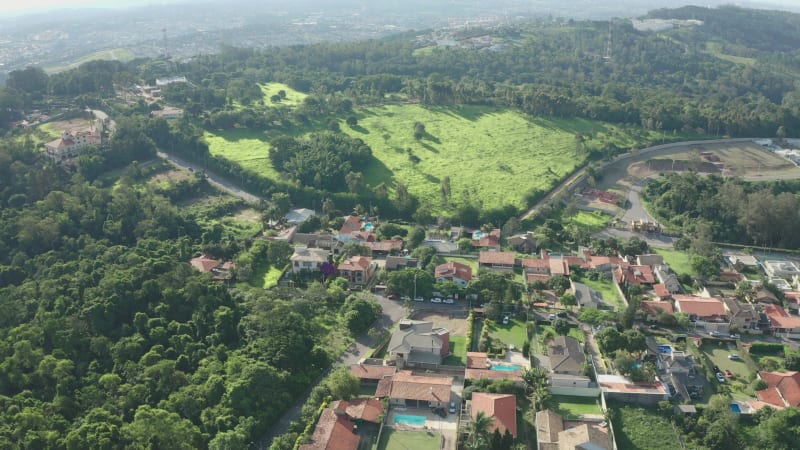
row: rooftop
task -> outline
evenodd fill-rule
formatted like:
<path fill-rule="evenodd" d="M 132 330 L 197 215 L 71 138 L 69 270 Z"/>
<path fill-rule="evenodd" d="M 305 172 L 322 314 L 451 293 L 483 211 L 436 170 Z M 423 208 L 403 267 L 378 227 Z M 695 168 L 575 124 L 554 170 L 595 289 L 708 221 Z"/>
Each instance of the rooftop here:
<path fill-rule="evenodd" d="M 483 412 L 486 416 L 494 419 L 489 431 L 499 430 L 500 434 L 505 434 L 506 430 L 513 436 L 517 438 L 516 403 L 516 397 L 511 394 L 493 394 L 489 393 L 475 392 L 472 396 L 472 409 L 471 411 L 473 420 L 479 412 Z"/>
<path fill-rule="evenodd" d="M 516 254 L 513 252 L 500 252 L 484 251 L 480 251 L 479 258 L 479 263 L 482 264 L 501 265 L 510 266 L 514 266 L 516 257 Z"/>
<path fill-rule="evenodd" d="M 413 375 L 412 371 L 398 371 L 393 378 L 390 396 L 392 398 L 427 401 L 436 402 L 450 402 L 451 386 L 453 381 L 452 377 L 441 377 Z"/>

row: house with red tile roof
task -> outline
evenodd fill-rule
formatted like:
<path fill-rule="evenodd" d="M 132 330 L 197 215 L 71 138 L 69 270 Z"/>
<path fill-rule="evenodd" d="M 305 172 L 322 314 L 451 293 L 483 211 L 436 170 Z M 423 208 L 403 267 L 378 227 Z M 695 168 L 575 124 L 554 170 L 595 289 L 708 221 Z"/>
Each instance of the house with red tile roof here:
<path fill-rule="evenodd" d="M 345 414 L 338 414 L 334 408 L 330 407 L 324 409 L 318 421 L 309 443 L 306 443 L 299 446 L 299 450 L 357 450 L 359 445 L 360 439 L 359 435 L 355 432 L 355 425 L 349 417 Z"/>
<path fill-rule="evenodd" d="M 390 254 L 396 254 L 403 250 L 404 242 L 402 239 L 390 239 L 392 240 L 372 241 L 361 242 L 363 245 L 370 249 L 373 256 L 386 256 Z"/>
<path fill-rule="evenodd" d="M 370 397 L 360 397 L 348 401 L 342 400 L 336 401 L 331 404 L 331 408 L 341 414 L 345 414 L 353 421 L 357 423 L 362 422 L 367 422 L 379 424 L 385 408 L 383 404 L 380 400 Z"/>
<path fill-rule="evenodd" d="M 646 321 L 652 322 L 657 320 L 660 314 L 667 314 L 671 315 L 674 314 L 674 308 L 671 302 L 667 301 L 642 301 L 641 304 L 640 309 Z"/>
<path fill-rule="evenodd" d="M 758 376 L 767 384 L 767 388 L 756 392 L 757 399 L 777 408 L 792 407 L 800 407 L 800 372 L 795 371 L 789 372 L 767 372 L 763 371 L 758 373 Z"/>
<path fill-rule="evenodd" d="M 215 280 L 224 280 L 231 279 L 233 275 L 232 271 L 235 267 L 235 264 L 229 261 L 225 261 L 212 258 L 206 255 L 205 255 L 191 259 L 189 262 L 192 267 L 197 270 L 204 273 L 210 273 Z"/>
<path fill-rule="evenodd" d="M 372 383 L 376 383 L 388 376 L 392 376 L 396 373 L 397 369 L 391 366 L 374 365 L 366 364 L 354 364 L 350 366 L 351 374 L 358 378 L 361 382 Z"/>
<path fill-rule="evenodd" d="M 358 256 L 354 256 L 340 263 L 337 269 L 341 277 L 345 278 L 349 281 L 351 285 L 358 285 L 362 286 L 368 284 L 374 276 L 376 265 L 370 257 Z"/>
<path fill-rule="evenodd" d="M 414 375 L 411 370 L 401 370 L 396 373 L 393 378 L 391 384 L 391 390 L 389 395 L 390 401 L 393 405 L 417 407 L 449 407 L 451 395 L 451 387 L 453 383 L 453 377 L 446 377 Z"/>
<path fill-rule="evenodd" d="M 569 276 L 570 274 L 569 263 L 567 259 L 561 258 L 549 258 L 549 270 L 551 276 L 558 276 L 556 275 Z"/>
<path fill-rule="evenodd" d="M 467 265 L 453 261 L 440 265 L 435 268 L 434 276 L 437 282 L 453 281 L 458 287 L 464 289 L 471 280 L 473 276 L 471 267 Z"/>
<path fill-rule="evenodd" d="M 800 337 L 800 317 L 791 315 L 785 311 L 783 306 L 768 304 L 764 306 L 763 310 L 769 319 L 771 328 L 776 335 L 793 338 Z"/>
<path fill-rule="evenodd" d="M 658 283 L 653 285 L 653 289 L 657 298 L 664 300 L 670 298 L 672 294 L 669 291 L 664 283 Z"/>
<path fill-rule="evenodd" d="M 513 272 L 516 261 L 516 254 L 512 252 L 484 251 L 480 251 L 479 256 L 479 267 L 485 269 L 509 273 Z"/>
<path fill-rule="evenodd" d="M 512 436 L 517 437 L 516 404 L 516 397 L 511 394 L 497 394 L 478 392 L 472 394 L 471 406 L 471 415 L 474 420 L 481 411 L 487 417 L 492 418 L 492 422 L 489 428 L 490 433 L 497 429 L 502 436 L 507 430 Z"/>
<path fill-rule="evenodd" d="M 690 320 L 695 320 L 701 322 L 728 322 L 728 313 L 722 300 L 715 297 L 711 297 L 707 298 L 694 295 L 674 295 L 675 305 L 675 310 L 683 313 L 689 316 Z"/>
<path fill-rule="evenodd" d="M 488 234 L 484 234 L 481 232 L 477 232 L 473 234 L 472 245 L 478 248 L 500 249 L 500 241 L 501 231 L 499 228 L 495 228 Z M 479 237 L 475 238 L 475 234 L 478 234 Z"/>
<path fill-rule="evenodd" d="M 45 143 L 45 152 L 49 158 L 55 162 L 63 162 L 76 157 L 80 155 L 82 149 L 91 146 L 96 146 L 102 144 L 102 138 L 100 132 L 94 129 L 86 131 L 67 131 L 63 132 L 60 138 L 51 142 Z"/>
<path fill-rule="evenodd" d="M 521 260 L 521 264 L 524 272 L 530 274 L 550 275 L 550 265 L 549 258 L 545 259 L 541 258 L 526 258 Z"/>
<path fill-rule="evenodd" d="M 617 266 L 613 271 L 614 278 L 618 285 L 652 285 L 656 283 L 654 272 L 650 266 L 632 266 Z"/>
<path fill-rule="evenodd" d="M 800 292 L 792 291 L 784 291 L 784 297 L 786 301 L 786 305 L 789 310 L 795 313 L 800 313 Z"/>

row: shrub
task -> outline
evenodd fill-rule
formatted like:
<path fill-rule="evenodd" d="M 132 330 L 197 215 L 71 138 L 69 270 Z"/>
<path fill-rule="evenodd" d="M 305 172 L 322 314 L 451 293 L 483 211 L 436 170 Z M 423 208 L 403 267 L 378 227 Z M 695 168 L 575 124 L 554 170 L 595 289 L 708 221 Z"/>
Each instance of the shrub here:
<path fill-rule="evenodd" d="M 784 345 L 776 343 L 766 343 L 758 342 L 752 344 L 750 348 L 750 353 L 764 355 L 779 355 L 783 354 L 784 350 Z"/>

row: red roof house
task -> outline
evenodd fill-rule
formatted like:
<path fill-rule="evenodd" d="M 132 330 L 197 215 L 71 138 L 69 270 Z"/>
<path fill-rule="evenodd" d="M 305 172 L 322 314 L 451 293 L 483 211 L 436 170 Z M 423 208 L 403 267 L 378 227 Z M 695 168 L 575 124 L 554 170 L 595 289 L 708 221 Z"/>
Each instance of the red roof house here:
<path fill-rule="evenodd" d="M 615 279 L 618 284 L 634 284 L 638 285 L 645 284 L 650 285 L 655 284 L 655 276 L 651 266 L 645 266 L 633 265 L 631 266 L 617 266 L 613 271 Z"/>
<path fill-rule="evenodd" d="M 461 263 L 452 261 L 435 267 L 435 278 L 437 282 L 451 281 L 457 284 L 459 287 L 464 288 L 472 279 L 472 271 L 471 267 Z"/>
<path fill-rule="evenodd" d="M 667 301 L 642 301 L 640 308 L 647 321 L 655 321 L 660 314 L 674 314 L 674 308 L 671 302 Z"/>
<path fill-rule="evenodd" d="M 375 268 L 371 258 L 362 256 L 354 256 L 339 264 L 337 268 L 341 276 L 347 279 L 351 284 L 364 285 L 368 283 L 373 277 Z"/>
<path fill-rule="evenodd" d="M 516 254 L 512 252 L 480 251 L 479 256 L 479 267 L 498 271 L 509 272 L 513 271 L 516 260 Z"/>
<path fill-rule="evenodd" d="M 476 392 L 472 394 L 472 408 L 471 413 L 474 420 L 479 412 L 483 412 L 485 416 L 493 419 L 490 429 L 492 432 L 496 429 L 503 435 L 507 430 L 512 436 L 517 437 L 516 404 L 516 397 L 511 394 L 495 394 Z"/>
<path fill-rule="evenodd" d="M 772 329 L 777 333 L 783 333 L 800 334 L 800 317 L 791 315 L 785 311 L 783 306 L 768 304 L 764 306 L 764 313 L 769 317 Z"/>
<path fill-rule="evenodd" d="M 334 408 L 325 408 L 321 414 L 311 438 L 311 442 L 299 446 L 299 450 L 357 450 L 360 442 L 360 437 L 355 432 L 355 425 L 346 414 L 338 414 Z"/>
<path fill-rule="evenodd" d="M 767 383 L 767 388 L 762 390 L 756 391 L 757 398 L 761 401 L 779 408 L 800 406 L 800 372 L 792 371 L 794 372 L 759 372 L 758 376 Z"/>
<path fill-rule="evenodd" d="M 720 299 L 713 297 L 709 298 L 692 295 L 674 295 L 675 305 L 675 309 L 680 312 L 687 314 L 690 318 L 707 322 L 726 322 L 728 318 L 728 314 L 724 304 Z"/>

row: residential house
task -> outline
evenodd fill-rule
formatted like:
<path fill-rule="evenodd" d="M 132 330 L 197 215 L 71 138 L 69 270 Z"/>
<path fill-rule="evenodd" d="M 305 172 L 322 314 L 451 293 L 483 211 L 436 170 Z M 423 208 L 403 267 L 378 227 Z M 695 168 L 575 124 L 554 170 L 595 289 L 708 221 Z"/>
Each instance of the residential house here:
<path fill-rule="evenodd" d="M 59 139 L 49 142 L 45 144 L 45 152 L 51 160 L 58 163 L 66 161 L 78 156 L 85 147 L 101 145 L 102 141 L 101 132 L 103 127 L 98 125 L 99 130 L 95 129 L 84 131 L 64 131 Z M 102 123 L 98 121 L 98 124 Z"/>
<path fill-rule="evenodd" d="M 728 313 L 722 300 L 714 297 L 707 298 L 694 295 L 674 295 L 676 311 L 681 312 L 687 315 L 691 321 L 710 323 L 728 323 Z"/>
<path fill-rule="evenodd" d="M 166 120 L 170 120 L 177 119 L 183 117 L 184 112 L 183 109 L 168 106 L 161 109 L 152 111 L 151 114 L 152 117 L 161 118 Z"/>
<path fill-rule="evenodd" d="M 672 294 L 670 293 L 665 284 L 661 283 L 656 283 L 658 284 L 653 285 L 653 290 L 656 297 L 660 300 L 665 300 L 670 298 Z"/>
<path fill-rule="evenodd" d="M 290 210 L 284 217 L 285 222 L 291 225 L 298 225 L 303 223 L 310 219 L 316 215 L 315 211 L 310 209 L 304 208 Z"/>
<path fill-rule="evenodd" d="M 642 255 L 638 255 L 636 258 L 636 264 L 642 266 L 644 265 L 654 267 L 660 266 L 664 265 L 664 259 L 662 255 L 658 254 L 646 254 Z"/>
<path fill-rule="evenodd" d="M 678 278 L 676 274 L 671 271 L 667 265 L 662 265 L 657 267 L 653 270 L 658 281 L 665 286 L 668 292 L 672 294 L 680 293 L 682 291 L 682 287 Z"/>
<path fill-rule="evenodd" d="M 560 414 L 548 409 L 536 413 L 537 443 L 537 450 L 610 450 L 614 449 L 613 438 L 606 428 L 598 424 L 586 422 L 572 422 L 567 425 Z"/>
<path fill-rule="evenodd" d="M 477 418 L 478 413 L 483 412 L 486 417 L 493 419 L 488 431 L 492 433 L 496 430 L 502 435 L 508 432 L 514 437 L 517 438 L 516 401 L 516 397 L 512 394 L 497 394 L 478 392 L 472 393 L 471 408 L 471 415 L 473 419 Z"/>
<path fill-rule="evenodd" d="M 472 380 L 486 379 L 490 380 L 507 379 L 511 380 L 521 387 L 524 383 L 521 377 L 522 370 L 491 370 L 492 365 L 489 360 L 487 353 L 481 352 L 467 352 L 467 362 L 465 374 L 465 379 Z"/>
<path fill-rule="evenodd" d="M 796 314 L 800 314 L 800 292 L 793 291 L 784 292 L 784 297 L 786 301 L 786 307 L 792 312 Z"/>
<path fill-rule="evenodd" d="M 386 257 L 385 269 L 388 273 L 388 271 L 402 270 L 408 268 L 416 268 L 418 264 L 418 259 L 405 256 L 390 256 L 392 255 Z"/>
<path fill-rule="evenodd" d="M 513 273 L 514 268 L 516 261 L 516 257 L 515 253 L 511 252 L 487 251 L 480 251 L 479 256 L 479 268 L 507 273 Z"/>
<path fill-rule="evenodd" d="M 741 271 L 745 269 L 757 270 L 759 266 L 759 263 L 755 256 L 750 255 L 736 254 L 728 255 L 726 258 L 731 267 L 738 271 Z"/>
<path fill-rule="evenodd" d="M 598 309 L 606 309 L 610 307 L 605 303 L 601 294 L 582 283 L 571 281 L 571 291 L 575 296 L 580 307 L 586 307 Z"/>
<path fill-rule="evenodd" d="M 579 387 L 588 387 L 591 380 L 583 375 L 583 371 L 586 358 L 579 341 L 571 336 L 558 336 L 548 344 L 548 353 L 551 376 L 551 385 L 556 386 Z"/>
<path fill-rule="evenodd" d="M 401 370 L 396 373 L 392 379 L 389 397 L 392 405 L 401 406 L 422 408 L 429 407 L 448 407 L 451 400 L 451 387 L 453 383 L 453 377 L 423 376 L 415 375 L 409 370 Z"/>
<path fill-rule="evenodd" d="M 767 388 L 755 392 L 758 400 L 780 409 L 787 407 L 800 407 L 800 372 L 795 371 L 785 372 L 767 372 L 763 371 L 758 373 L 758 377 L 767 384 Z"/>
<path fill-rule="evenodd" d="M 745 330 L 756 329 L 759 317 L 757 312 L 752 304 L 739 302 L 739 301 L 733 298 L 722 298 L 723 302 L 728 315 L 729 325 L 731 329 L 740 330 Z"/>
<path fill-rule="evenodd" d="M 473 234 L 472 243 L 473 247 L 490 249 L 499 250 L 500 246 L 500 242 L 501 230 L 496 228 L 487 234 L 481 231 L 477 231 Z"/>
<path fill-rule="evenodd" d="M 336 239 L 344 243 L 348 242 L 353 239 L 352 233 L 361 231 L 362 227 L 362 222 L 360 216 L 350 216 L 346 217 L 344 222 L 340 229 Z"/>
<path fill-rule="evenodd" d="M 324 409 L 319 419 L 309 442 L 299 446 L 299 450 L 357 450 L 360 442 L 360 437 L 356 432 L 356 426 L 347 414 L 343 414 L 332 407 Z"/>
<path fill-rule="evenodd" d="M 352 256 L 351 258 L 339 264 L 338 269 L 340 276 L 348 280 L 351 285 L 358 285 L 363 286 L 368 284 L 372 279 L 375 273 L 376 265 L 372 260 L 372 258 L 361 256 Z"/>
<path fill-rule="evenodd" d="M 549 258 L 526 258 L 521 260 L 521 265 L 525 273 L 544 275 L 549 276 L 550 272 L 550 262 Z"/>
<path fill-rule="evenodd" d="M 758 289 L 753 297 L 748 299 L 753 303 L 765 305 L 766 304 L 781 304 L 780 300 L 770 291 L 765 289 Z"/>
<path fill-rule="evenodd" d="M 782 278 L 771 278 L 767 281 L 778 289 L 782 291 L 791 291 L 792 287 L 788 281 Z"/>
<path fill-rule="evenodd" d="M 173 77 L 157 78 L 156 81 L 156 86 L 161 87 L 167 86 L 167 85 L 175 83 L 186 83 L 188 82 L 185 76 L 171 76 Z"/>
<path fill-rule="evenodd" d="M 404 246 L 404 241 L 401 239 L 390 239 L 392 240 L 372 241 L 366 241 L 361 244 L 370 249 L 373 256 L 387 256 L 391 254 L 396 254 L 401 252 Z"/>
<path fill-rule="evenodd" d="M 362 383 L 369 384 L 376 384 L 386 377 L 392 377 L 397 371 L 396 367 L 390 366 L 358 363 L 360 364 L 354 364 L 350 366 L 350 370 L 351 374 L 358 378 Z"/>
<path fill-rule="evenodd" d="M 232 278 L 235 264 L 229 261 L 225 261 L 211 258 L 206 255 L 194 258 L 189 261 L 190 265 L 197 270 L 204 273 L 210 273 L 215 280 L 226 280 Z"/>
<path fill-rule="evenodd" d="M 777 277 L 790 279 L 795 276 L 800 275 L 800 270 L 794 262 L 788 261 L 783 261 L 769 260 L 763 262 L 763 267 L 769 278 Z"/>
<path fill-rule="evenodd" d="M 425 367 L 430 368 L 439 366 L 444 358 L 450 354 L 450 335 L 447 329 L 434 326 L 432 322 L 417 321 L 403 318 L 399 323 L 398 329 L 392 336 L 387 348 L 388 359 L 400 368 L 409 367 Z"/>
<path fill-rule="evenodd" d="M 634 382 L 625 377 L 617 375 L 598 375 L 597 381 L 605 396 L 607 401 L 614 400 L 626 403 L 632 403 L 647 406 L 652 406 L 656 405 L 661 401 L 669 399 L 669 394 L 667 389 L 663 383 L 659 381 L 653 382 Z"/>
<path fill-rule="evenodd" d="M 678 351 L 670 346 L 669 353 L 659 353 L 659 364 L 666 370 L 666 380 L 672 384 L 683 399 L 693 399 L 701 397 L 704 386 L 704 377 L 698 376 L 698 371 L 695 367 L 695 361 L 692 355 L 687 355 L 683 351 Z"/>
<path fill-rule="evenodd" d="M 557 258 L 549 258 L 549 270 L 551 276 L 559 276 L 557 275 L 566 276 L 570 276 L 569 260 L 562 257 Z"/>
<path fill-rule="evenodd" d="M 327 250 L 315 248 L 299 247 L 295 247 L 294 252 L 290 259 L 292 267 L 292 273 L 311 272 L 319 272 L 322 265 L 330 261 L 330 252 Z"/>
<path fill-rule="evenodd" d="M 436 282 L 442 283 L 440 282 L 452 281 L 460 288 L 465 288 L 472 279 L 472 270 L 470 266 L 457 262 L 452 261 L 435 267 L 435 275 Z"/>
<path fill-rule="evenodd" d="M 529 254 L 535 252 L 537 247 L 536 239 L 532 232 L 525 232 L 527 233 L 517 234 L 507 238 L 508 245 L 516 252 Z"/>
<path fill-rule="evenodd" d="M 668 301 L 642 301 L 640 308 L 645 321 L 652 322 L 657 321 L 659 316 L 662 314 L 666 314 L 670 315 L 674 314 L 674 307 L 672 303 Z"/>
<path fill-rule="evenodd" d="M 771 328 L 775 335 L 795 339 L 800 338 L 800 317 L 791 315 L 786 312 L 782 306 L 769 304 L 764 306 L 763 310 L 769 319 Z"/>
<path fill-rule="evenodd" d="M 584 252 L 584 258 L 585 262 L 580 266 L 585 269 L 589 269 L 605 273 L 611 273 L 617 266 L 628 266 L 629 264 L 621 258 L 617 257 L 602 256 L 592 255 L 588 250 Z"/>
<path fill-rule="evenodd" d="M 632 265 L 630 266 L 618 266 L 613 270 L 614 278 L 617 284 L 622 285 L 651 285 L 655 284 L 655 276 L 651 267 L 649 266 Z"/>

